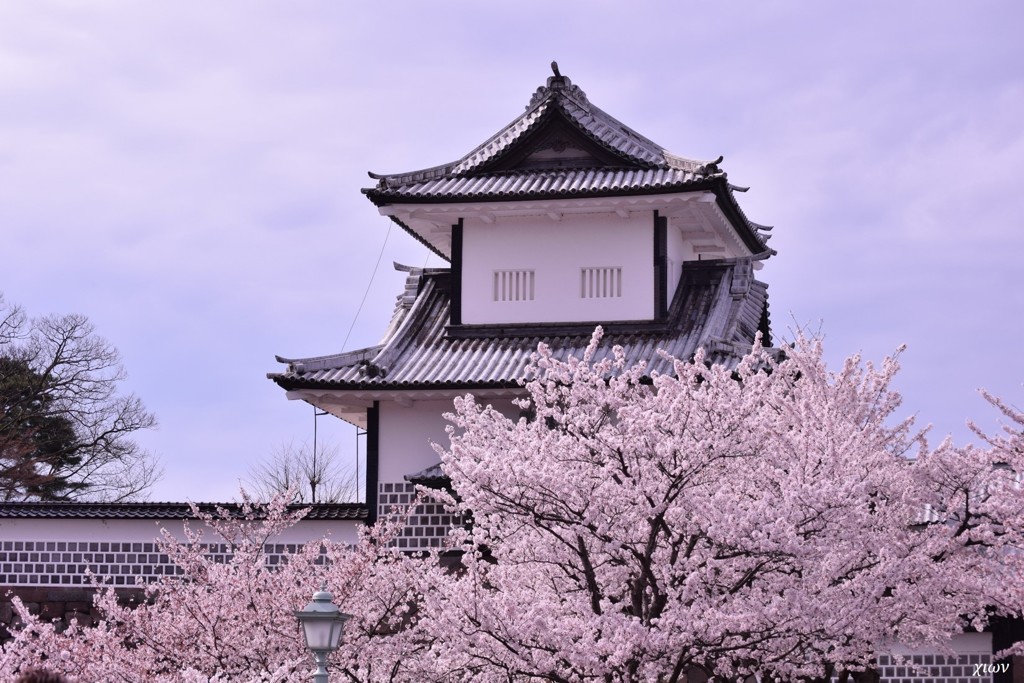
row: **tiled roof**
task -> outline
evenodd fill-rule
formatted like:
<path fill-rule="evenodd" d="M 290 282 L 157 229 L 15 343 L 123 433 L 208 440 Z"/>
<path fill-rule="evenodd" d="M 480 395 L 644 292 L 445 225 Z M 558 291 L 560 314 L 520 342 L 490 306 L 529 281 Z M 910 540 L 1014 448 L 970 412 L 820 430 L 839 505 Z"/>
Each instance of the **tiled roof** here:
<path fill-rule="evenodd" d="M 767 247 L 766 228 L 749 221 L 740 208 L 726 174 L 719 166 L 723 158 L 703 162 L 674 155 L 589 102 L 584 92 L 564 76 L 553 76 L 537 90 L 523 114 L 457 161 L 411 172 L 384 175 L 369 173 L 378 183 L 362 191 L 380 208 L 394 204 L 497 201 L 502 202 L 539 199 L 557 200 L 574 198 L 710 191 L 752 254 L 764 255 L 775 253 Z M 527 158 L 549 134 L 561 139 L 567 131 L 595 154 L 572 160 Z M 446 260 L 449 256 L 393 213 L 392 219 Z"/>
<path fill-rule="evenodd" d="M 401 298 L 391 325 L 380 345 L 368 349 L 315 358 L 278 360 L 289 365 L 284 372 L 267 375 L 285 389 L 317 388 L 358 390 L 363 389 L 470 388 L 519 386 L 539 343 L 549 345 L 555 357 L 582 356 L 597 323 L 573 325 L 536 325 L 516 327 L 449 326 L 449 272 L 437 269 L 426 272 L 413 268 L 409 277 L 419 294 L 411 304 Z M 681 280 L 666 323 L 602 323 L 606 331 L 597 358 L 612 354 L 613 345 L 623 346 L 628 364 L 645 361 L 650 369 L 670 374 L 672 365 L 658 354 L 659 349 L 684 360 L 703 347 L 713 362 L 733 363 L 748 350 L 758 330 L 767 331 L 767 285 L 753 279 L 750 259 L 688 262 L 682 269 Z"/>
<path fill-rule="evenodd" d="M 695 176 L 723 175 L 714 161 L 693 160 L 672 154 L 589 102 L 586 94 L 566 77 L 554 76 L 535 92 L 525 112 L 473 150 L 457 161 L 430 168 L 404 173 L 386 175 L 370 174 L 379 181 L 378 187 L 367 190 L 368 194 L 439 178 L 477 174 L 483 172 L 497 160 L 503 157 L 525 137 L 545 124 L 557 114 L 594 143 L 622 161 L 623 166 L 644 169 L 673 169 Z"/>
<path fill-rule="evenodd" d="M 154 519 L 196 519 L 188 503 L 176 502 L 139 502 L 117 503 L 81 502 L 17 502 L 13 503 L 0 503 L 0 519 Z M 304 520 L 366 520 L 368 511 L 365 504 L 344 503 L 340 504 L 290 505 L 289 510 L 310 509 Z M 235 503 L 196 503 L 201 512 L 215 514 L 218 508 L 226 510 L 233 516 L 241 516 L 241 506 Z"/>
<path fill-rule="evenodd" d="M 443 470 L 442 463 L 440 462 L 413 474 L 408 474 L 404 476 L 405 480 L 417 484 L 426 484 L 428 485 L 448 481 L 448 477 Z"/>
<path fill-rule="evenodd" d="M 666 191 L 686 188 L 703 177 L 691 171 L 673 168 L 636 169 L 622 168 L 581 168 L 577 169 L 553 169 L 530 172 L 512 171 L 470 176 L 444 176 L 381 189 L 375 193 L 379 198 L 438 199 L 516 198 L 585 195 L 599 193 L 609 193 Z"/>

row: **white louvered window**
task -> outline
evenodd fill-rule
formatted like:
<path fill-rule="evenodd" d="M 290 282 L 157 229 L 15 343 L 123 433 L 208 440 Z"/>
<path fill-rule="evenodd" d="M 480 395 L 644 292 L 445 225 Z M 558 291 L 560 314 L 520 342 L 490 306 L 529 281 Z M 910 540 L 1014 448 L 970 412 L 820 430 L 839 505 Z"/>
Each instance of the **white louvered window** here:
<path fill-rule="evenodd" d="M 622 267 L 586 267 L 580 269 L 580 297 L 585 299 L 592 298 L 622 298 Z"/>
<path fill-rule="evenodd" d="M 535 300 L 535 275 L 533 270 L 496 270 L 493 276 L 493 300 L 499 302 Z"/>

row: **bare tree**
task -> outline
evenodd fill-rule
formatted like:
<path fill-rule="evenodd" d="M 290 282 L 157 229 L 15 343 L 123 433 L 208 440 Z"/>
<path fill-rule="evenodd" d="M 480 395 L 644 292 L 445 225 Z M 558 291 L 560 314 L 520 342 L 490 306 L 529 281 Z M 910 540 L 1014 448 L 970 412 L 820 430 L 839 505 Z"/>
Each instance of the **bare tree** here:
<path fill-rule="evenodd" d="M 295 503 L 329 503 L 352 502 L 357 501 L 358 489 L 355 470 L 343 463 L 337 445 L 318 445 L 315 450 L 306 444 L 297 446 L 293 443 L 276 447 L 269 457 L 253 466 L 245 483 L 257 499 L 266 501 L 283 492 L 291 491 Z"/>
<path fill-rule="evenodd" d="M 117 349 L 97 334 L 87 318 L 78 314 L 29 318 L 20 307 L 6 305 L 0 295 L 0 501 L 86 499 L 116 501 L 138 498 L 146 492 L 161 474 L 156 461 L 131 438 L 135 431 L 155 427 L 156 421 L 137 396 L 120 394 L 120 382 L 126 377 Z"/>
<path fill-rule="evenodd" d="M 13 343 L 22 336 L 25 327 L 27 323 L 26 315 L 21 307 L 16 305 L 9 305 L 5 302 L 3 294 L 0 292 L 0 353 L 4 352 L 8 345 Z"/>

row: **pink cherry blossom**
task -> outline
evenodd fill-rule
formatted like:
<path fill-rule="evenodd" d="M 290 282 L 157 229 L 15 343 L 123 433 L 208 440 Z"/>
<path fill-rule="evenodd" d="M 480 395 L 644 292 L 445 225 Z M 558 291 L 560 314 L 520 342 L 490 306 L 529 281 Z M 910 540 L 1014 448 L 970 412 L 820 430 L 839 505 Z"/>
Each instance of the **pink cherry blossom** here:
<path fill-rule="evenodd" d="M 150 585 L 142 605 L 123 607 L 109 588 L 96 598 L 107 616 L 98 626 L 61 632 L 22 611 L 25 626 L 0 653 L 0 674 L 45 663 L 83 681 L 304 681 L 311 666 L 292 614 L 324 579 L 343 610 L 355 615 L 331 664 L 338 680 L 365 682 L 677 682 L 700 670 L 716 679 L 824 680 L 869 670 L 883 643 L 937 646 L 964 629 L 983 628 L 992 614 L 1020 617 L 1024 599 L 1024 501 L 1018 473 L 1024 471 L 1024 414 L 989 396 L 1010 425 L 980 446 L 959 447 L 947 440 L 932 450 L 909 419 L 898 419 L 899 397 L 890 387 L 899 365 L 894 357 L 875 365 L 853 356 L 835 371 L 827 369 L 819 340 L 800 338 L 780 353 L 756 347 L 735 368 L 707 364 L 703 354 L 674 361 L 672 376 L 627 366 L 619 349 L 604 354 L 598 330 L 584 358 L 562 361 L 540 346 L 521 404 L 528 417 L 513 419 L 468 395 L 455 401 L 447 445 L 438 447 L 452 493 L 427 492 L 464 514 L 467 526 L 451 530 L 445 556 L 462 556 L 455 570 L 435 556 L 404 555 L 388 545 L 402 525 L 401 514 L 367 531 L 354 548 L 328 542 L 308 544 L 284 566 L 269 569 L 262 554 L 263 542 L 294 521 L 280 501 L 241 520 L 207 517 L 206 523 L 235 550 L 232 562 L 217 564 L 205 556 L 198 532 L 182 547 L 168 535 L 162 545 L 185 573 Z"/>

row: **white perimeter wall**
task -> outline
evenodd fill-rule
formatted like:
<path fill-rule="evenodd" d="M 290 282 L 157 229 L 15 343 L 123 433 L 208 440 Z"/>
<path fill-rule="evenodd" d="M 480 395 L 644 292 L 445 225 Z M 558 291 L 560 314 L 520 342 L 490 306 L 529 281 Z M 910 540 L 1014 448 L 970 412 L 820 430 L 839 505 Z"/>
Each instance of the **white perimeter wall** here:
<path fill-rule="evenodd" d="M 957 636 L 945 643 L 945 647 L 958 654 L 984 654 L 992 652 L 992 634 L 985 632 L 969 632 Z M 936 651 L 935 646 L 926 646 L 915 648 L 911 648 L 901 644 L 887 644 L 879 648 L 895 655 L 904 656 L 919 654 L 928 654 Z"/>
<path fill-rule="evenodd" d="M 546 216 L 500 217 L 492 225 L 476 220 L 466 223 L 463 240 L 462 321 L 467 324 L 648 320 L 653 319 L 653 213 L 639 212 L 625 219 L 613 213 L 603 214 L 563 215 L 560 221 Z M 493 289 L 494 270 L 535 270 L 535 300 L 494 302 Z M 622 298 L 580 298 L 580 268 L 622 267 Z"/>
<path fill-rule="evenodd" d="M 90 585 L 90 572 L 117 587 L 140 586 L 161 576 L 181 575 L 182 571 L 156 544 L 162 527 L 184 542 L 184 520 L 66 519 L 9 519 L 0 521 L 0 586 L 84 587 Z M 361 522 L 312 520 L 299 522 L 275 537 L 267 538 L 266 559 L 269 566 L 279 565 L 296 546 L 327 537 L 336 542 L 353 543 L 357 540 L 357 529 Z M 204 531 L 201 543 L 208 544 L 210 556 L 217 561 L 226 561 L 230 551 L 224 540 L 200 522 L 191 521 L 190 528 Z"/>

